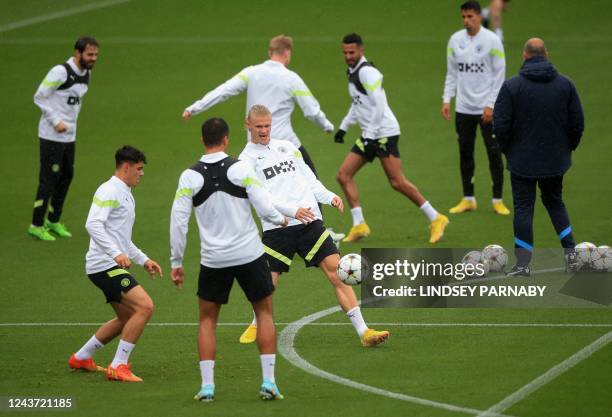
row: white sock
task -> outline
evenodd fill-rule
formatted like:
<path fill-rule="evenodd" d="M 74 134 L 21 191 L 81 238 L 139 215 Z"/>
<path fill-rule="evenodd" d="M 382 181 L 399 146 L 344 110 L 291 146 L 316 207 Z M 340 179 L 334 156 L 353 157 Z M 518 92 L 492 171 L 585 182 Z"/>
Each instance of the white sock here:
<path fill-rule="evenodd" d="M 464 196 L 463 199 L 471 202 L 476 202 L 475 196 Z"/>
<path fill-rule="evenodd" d="M 136 345 L 125 341 L 121 339 L 117 348 L 116 354 L 110 366 L 114 368 L 122 364 L 127 364 L 131 353 L 135 346 Z"/>
<path fill-rule="evenodd" d="M 275 378 L 274 374 L 275 366 L 275 360 L 276 354 L 261 354 L 260 357 L 263 378 L 269 380 L 275 384 Z"/>
<path fill-rule="evenodd" d="M 255 315 L 253 315 L 253 319 L 251 323 L 251 325 L 257 327 L 257 318 L 255 314 L 256 313 L 252 313 Z"/>
<path fill-rule="evenodd" d="M 420 206 L 420 210 L 427 216 L 430 222 L 435 220 L 437 218 L 438 214 L 438 213 L 428 201 L 427 201 Z"/>
<path fill-rule="evenodd" d="M 365 221 L 361 207 L 356 207 L 351 209 L 351 212 L 353 220 L 353 226 L 355 226 L 359 224 L 366 222 Z"/>
<path fill-rule="evenodd" d="M 362 336 L 368 328 L 362 316 L 359 305 L 357 306 L 347 312 L 346 314 L 349 318 L 359 337 L 363 337 Z"/>
<path fill-rule="evenodd" d="M 199 363 L 202 382 L 202 386 L 210 384 L 214 384 L 214 372 L 215 360 L 201 360 Z"/>
<path fill-rule="evenodd" d="M 492 200 L 492 204 L 501 203 L 503 202 L 503 199 L 493 198 Z"/>
<path fill-rule="evenodd" d="M 97 338 L 93 335 L 81 348 L 75 355 L 78 360 L 85 360 L 91 358 L 95 353 L 98 350 L 104 346 Z"/>

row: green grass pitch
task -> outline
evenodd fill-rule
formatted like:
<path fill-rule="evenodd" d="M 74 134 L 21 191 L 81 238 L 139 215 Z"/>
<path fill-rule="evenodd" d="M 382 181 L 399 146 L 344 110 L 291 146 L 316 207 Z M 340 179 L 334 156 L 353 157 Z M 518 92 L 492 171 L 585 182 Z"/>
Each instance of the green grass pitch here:
<path fill-rule="evenodd" d="M 113 173 L 113 153 L 120 145 L 131 144 L 145 150 L 149 160 L 142 184 L 134 190 L 138 213 L 133 240 L 169 273 L 168 215 L 180 172 L 200 157 L 199 126 L 206 116 L 223 116 L 231 125 L 231 153 L 237 156 L 244 143 L 244 97 L 237 97 L 186 123 L 179 117 L 187 105 L 246 66 L 265 60 L 267 39 L 282 32 L 296 39 L 291 67 L 302 76 L 336 127 L 350 106 L 339 39 L 351 30 L 361 33 L 366 43 L 366 56 L 382 70 L 388 99 L 402 127 L 400 146 L 405 172 L 439 211 L 447 211 L 461 196 L 455 129 L 439 116 L 445 67 L 445 47 L 451 33 L 461 28 L 457 0 L 416 1 L 284 2 L 135 0 L 11 30 L 1 29 L 14 22 L 58 12 L 85 4 L 77 0 L 3 2 L 0 16 L 1 110 L 0 173 L 2 192 L 0 240 L 3 275 L 0 296 L 0 396 L 71 396 L 77 409 L 32 415 L 103 416 L 113 415 L 162 416 L 440 416 L 477 415 L 381 396 L 310 375 L 279 356 L 276 377 L 286 400 L 267 404 L 256 399 L 261 376 L 256 347 L 237 344 L 243 326 L 227 325 L 249 321 L 252 313 L 237 288 L 221 315 L 216 372 L 217 400 L 207 405 L 191 400 L 200 384 L 196 350 L 197 312 L 195 292 L 199 255 L 198 238 L 192 221 L 186 259 L 187 282 L 183 291 L 175 290 L 167 277 L 151 282 L 137 266 L 134 271 L 156 303 L 154 323 L 188 323 L 182 326 L 148 326 L 131 359 L 144 384 L 109 383 L 100 375 L 69 372 L 66 359 L 95 331 L 96 326 L 5 326 L 9 323 L 98 323 L 111 318 L 111 310 L 83 273 L 88 238 L 83 226 L 94 190 Z M 387 323 L 393 337 L 379 349 L 363 349 L 342 313 L 331 314 L 300 330 L 293 346 L 304 360 L 329 373 L 390 392 L 476 410 L 486 410 L 611 330 L 611 310 L 363 309 L 366 321 Z M 586 111 L 586 132 L 565 182 L 565 195 L 577 241 L 612 244 L 611 136 L 609 132 L 609 80 L 612 8 L 604 1 L 514 1 L 504 17 L 508 77 L 520 68 L 522 43 L 529 37 L 540 36 L 547 42 L 555 66 L 575 81 Z M 38 172 L 37 110 L 31 98 L 48 69 L 70 56 L 75 38 L 92 33 L 101 43 L 101 53 L 80 115 L 75 174 L 62 219 L 74 232 L 74 238 L 49 244 L 35 241 L 27 235 Z M 609 344 L 504 411 L 511 416 L 602 417 L 611 415 L 612 348 Z M 365 214 L 373 233 L 367 241 L 341 247 L 346 254 L 364 247 L 429 247 L 426 219 L 414 206 L 390 188 L 377 162 L 364 168 L 357 178 Z M 512 219 L 494 215 L 490 210 L 490 180 L 482 138 L 477 145 L 476 193 L 481 210 L 453 218 L 441 245 L 445 247 L 480 247 L 493 242 L 512 248 Z M 290 274 L 282 279 L 275 300 L 275 320 L 285 324 L 335 305 L 334 295 L 320 272 L 296 263 Z M 293 119 L 295 129 L 317 165 L 323 183 L 340 194 L 334 173 L 351 145 L 339 145 L 302 117 L 298 108 Z M 537 203 L 534 238 L 537 247 L 557 247 L 559 243 L 542 204 Z M 571 323 L 604 325 L 599 327 L 507 327 L 415 326 L 428 323 Z M 326 209 L 326 224 L 344 232 L 351 226 L 350 216 Z M 95 358 L 104 365 L 112 358 L 117 343 L 111 343 Z M 504 199 L 511 204 L 507 174 Z M 346 138 L 356 138 L 359 132 L 353 127 Z"/>

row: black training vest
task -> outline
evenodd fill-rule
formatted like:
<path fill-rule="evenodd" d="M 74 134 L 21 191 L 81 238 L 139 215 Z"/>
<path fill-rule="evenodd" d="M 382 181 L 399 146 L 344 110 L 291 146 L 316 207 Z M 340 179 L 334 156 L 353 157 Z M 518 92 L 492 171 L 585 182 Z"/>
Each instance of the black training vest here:
<path fill-rule="evenodd" d="M 232 196 L 239 198 L 247 198 L 246 189 L 232 183 L 227 177 L 227 170 L 239 160 L 228 156 L 220 161 L 213 163 L 206 163 L 199 161 L 188 169 L 196 171 L 204 177 L 204 184 L 201 190 L 193 196 L 193 205 L 196 207 L 202 204 L 213 194 L 218 191 L 222 191 Z"/>
<path fill-rule="evenodd" d="M 376 68 L 373 62 L 366 61 L 361 64 L 351 73 L 350 69 L 351 68 L 347 69 L 347 74 L 349 82 L 353 84 L 360 93 L 367 95 L 367 92 L 359 79 L 359 72 L 363 67 L 370 66 Z"/>
<path fill-rule="evenodd" d="M 62 65 L 66 70 L 68 75 L 66 80 L 63 84 L 58 87 L 58 90 L 65 90 L 71 88 L 75 84 L 84 84 L 88 85 L 90 77 L 90 70 L 86 70 L 85 75 L 78 75 L 68 63 L 63 63 Z"/>

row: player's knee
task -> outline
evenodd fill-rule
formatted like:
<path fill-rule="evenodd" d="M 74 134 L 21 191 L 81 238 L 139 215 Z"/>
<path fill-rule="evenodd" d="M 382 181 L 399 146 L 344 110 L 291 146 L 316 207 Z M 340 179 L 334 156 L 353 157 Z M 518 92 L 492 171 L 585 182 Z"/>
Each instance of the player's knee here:
<path fill-rule="evenodd" d="M 400 192 L 405 191 L 415 191 L 417 187 L 415 187 L 403 178 L 401 177 L 391 177 L 393 178 L 389 178 L 389 182 L 392 188 L 395 190 Z"/>
<path fill-rule="evenodd" d="M 73 179 L 74 175 L 74 171 L 73 170 L 69 170 L 69 171 L 64 172 L 61 178 L 61 181 L 65 183 L 70 183 Z"/>
<path fill-rule="evenodd" d="M 338 183 L 343 184 L 345 184 L 350 178 L 346 173 L 342 171 L 338 171 L 336 175 L 336 179 Z"/>
<path fill-rule="evenodd" d="M 555 208 L 563 204 L 561 199 L 555 196 L 545 195 L 541 195 L 541 200 L 543 204 L 546 208 Z"/>
<path fill-rule="evenodd" d="M 148 318 L 150 318 L 153 314 L 155 308 L 152 300 L 148 299 L 145 303 L 144 301 L 137 309 L 138 312 L 144 316 Z"/>

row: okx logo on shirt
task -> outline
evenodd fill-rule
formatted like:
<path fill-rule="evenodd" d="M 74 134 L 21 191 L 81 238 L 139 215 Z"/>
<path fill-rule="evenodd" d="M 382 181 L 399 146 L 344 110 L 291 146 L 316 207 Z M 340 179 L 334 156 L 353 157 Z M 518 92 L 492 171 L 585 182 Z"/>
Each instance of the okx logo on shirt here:
<path fill-rule="evenodd" d="M 296 171 L 295 162 L 295 161 L 291 160 L 287 161 L 284 161 L 270 167 L 262 169 L 266 179 L 267 180 L 271 179 L 278 175 L 292 171 Z"/>

